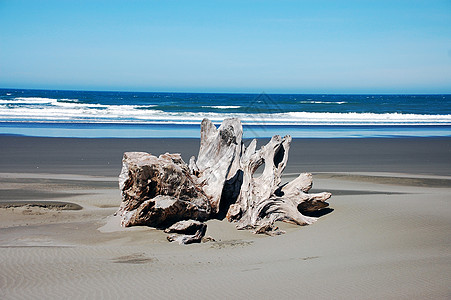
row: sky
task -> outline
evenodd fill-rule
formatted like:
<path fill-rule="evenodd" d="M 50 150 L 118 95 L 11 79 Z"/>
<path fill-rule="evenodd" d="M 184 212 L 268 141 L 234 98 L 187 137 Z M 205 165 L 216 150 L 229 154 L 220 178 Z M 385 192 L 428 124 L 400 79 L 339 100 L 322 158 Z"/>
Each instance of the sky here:
<path fill-rule="evenodd" d="M 349 1 L 328 0 L 292 1 L 285 0 L 271 1 L 226 0 L 222 1 L 133 1 L 88 1 L 78 0 L 40 1 L 0 0 L 0 88 L 7 88 L 179 92 L 322 93 L 451 93 L 451 0 Z"/>

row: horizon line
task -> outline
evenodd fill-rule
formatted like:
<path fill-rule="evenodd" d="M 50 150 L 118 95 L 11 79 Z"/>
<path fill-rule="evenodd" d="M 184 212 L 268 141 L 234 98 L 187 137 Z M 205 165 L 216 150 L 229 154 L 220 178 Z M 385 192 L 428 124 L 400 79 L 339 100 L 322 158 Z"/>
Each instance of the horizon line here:
<path fill-rule="evenodd" d="M 259 95 L 263 94 L 272 95 L 451 95 L 451 92 L 439 93 L 441 92 L 410 92 L 406 93 L 394 92 L 366 92 L 327 92 L 323 93 L 315 92 L 268 92 L 264 91 L 256 92 L 203 92 L 181 91 L 160 91 L 126 90 L 115 90 L 87 89 L 72 89 L 30 88 L 0 87 L 0 90 L 19 90 L 42 91 L 56 91 L 79 92 L 102 92 L 109 93 L 107 92 L 122 93 L 150 93 L 173 94 L 240 94 Z"/>

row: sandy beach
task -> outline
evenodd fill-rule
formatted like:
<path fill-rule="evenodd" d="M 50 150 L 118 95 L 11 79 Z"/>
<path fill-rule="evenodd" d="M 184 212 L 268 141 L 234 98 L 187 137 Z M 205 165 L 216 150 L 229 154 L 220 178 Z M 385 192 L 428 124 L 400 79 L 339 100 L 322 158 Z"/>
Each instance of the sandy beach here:
<path fill-rule="evenodd" d="M 158 299 L 273 299 L 277 297 L 299 299 L 451 299 L 451 138 L 293 139 L 284 180 L 289 181 L 300 172 L 312 172 L 314 176 L 314 190 L 332 192 L 329 212 L 312 225 L 303 227 L 280 223 L 286 234 L 272 237 L 237 230 L 225 220 L 208 220 L 208 234 L 217 241 L 184 246 L 168 242 L 163 232 L 147 227 L 121 228 L 113 215 L 121 201 L 117 182 L 123 151 L 145 151 L 156 155 L 166 152 L 181 152 L 185 161 L 197 153 L 200 141 L 196 139 L 83 139 L 0 136 L 0 275 L 0 299 L 114 299 L 128 297 Z"/>

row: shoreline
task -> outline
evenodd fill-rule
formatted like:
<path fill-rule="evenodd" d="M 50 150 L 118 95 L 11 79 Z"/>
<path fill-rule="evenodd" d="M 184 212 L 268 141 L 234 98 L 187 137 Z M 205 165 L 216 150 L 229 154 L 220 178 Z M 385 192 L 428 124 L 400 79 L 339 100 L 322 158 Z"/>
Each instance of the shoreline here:
<path fill-rule="evenodd" d="M 201 119 L 194 123 L 135 123 L 105 123 L 29 122 L 0 122 L 0 135 L 47 137 L 90 138 L 120 138 L 124 137 L 131 138 L 199 138 Z M 268 138 L 278 134 L 283 136 L 289 134 L 294 138 L 319 139 L 350 138 L 423 138 L 438 137 L 451 138 L 451 123 L 442 124 L 438 122 L 429 124 L 359 124 L 325 124 L 321 125 L 309 124 L 302 125 L 284 124 L 257 124 L 251 125 L 243 124 L 244 138 Z M 216 119 L 215 124 L 220 124 Z"/>

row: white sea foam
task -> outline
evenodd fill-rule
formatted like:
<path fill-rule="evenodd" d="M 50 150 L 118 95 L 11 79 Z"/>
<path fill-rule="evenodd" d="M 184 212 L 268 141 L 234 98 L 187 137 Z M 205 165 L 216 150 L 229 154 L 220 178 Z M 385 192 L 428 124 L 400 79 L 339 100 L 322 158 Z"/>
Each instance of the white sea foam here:
<path fill-rule="evenodd" d="M 57 111 L 57 107 L 72 108 L 76 110 L 83 110 L 85 113 L 87 109 L 106 109 L 114 111 L 115 110 L 125 110 L 142 109 L 153 108 L 159 105 L 112 105 L 98 104 L 80 103 L 78 99 L 73 99 L 63 98 L 59 99 L 53 98 L 31 97 L 18 97 L 8 100 L 0 100 L 0 104 L 29 104 L 33 105 L 38 104 L 46 104 L 49 106 L 35 107 L 29 107 L 29 109 L 36 109 L 36 108 L 48 110 L 53 112 Z M 98 111 L 94 110 L 90 113 L 97 113 Z"/>
<path fill-rule="evenodd" d="M 167 112 L 153 108 L 158 105 L 112 105 L 79 103 L 77 99 L 62 99 L 31 97 L 18 97 L 11 100 L 0 100 L 0 121 L 33 122 L 81 122 L 104 123 L 136 123 L 169 124 L 199 124 L 203 118 L 208 118 L 219 124 L 224 118 L 233 117 L 240 118 L 245 124 L 254 125 L 451 125 L 451 115 L 433 115 L 386 113 L 382 114 L 370 113 L 346 113 L 292 112 L 268 114 L 230 113 L 222 112 Z M 240 106 L 204 106 L 204 107 L 224 109 L 233 108 L 240 108 Z"/>
<path fill-rule="evenodd" d="M 134 108 L 143 109 L 156 107 L 159 105 L 154 104 L 152 105 L 136 105 L 130 106 Z"/>
<path fill-rule="evenodd" d="M 207 108 L 222 109 L 234 109 L 241 108 L 241 106 L 224 106 L 218 105 L 216 106 L 202 106 L 203 108 Z"/>
<path fill-rule="evenodd" d="M 23 103 L 44 103 L 51 104 L 46 106 L 38 105 L 30 105 L 10 106 L 11 100 L 0 100 L 0 121 L 32 122 L 81 122 L 104 123 L 136 123 L 169 124 L 199 124 L 203 118 L 208 118 L 219 124 L 224 118 L 233 117 L 240 118 L 245 124 L 254 125 L 451 125 L 451 115 L 433 115 L 386 113 L 382 114 L 370 113 L 325 113 L 303 112 L 293 112 L 269 114 L 229 113 L 207 112 L 167 112 L 156 109 L 147 109 L 157 105 L 116 105 L 84 104 L 75 102 L 60 102 L 56 99 L 44 98 L 25 98 L 17 101 L 29 101 Z"/>
<path fill-rule="evenodd" d="M 305 104 L 345 104 L 349 102 L 343 101 L 332 102 L 330 101 L 316 101 L 310 100 L 308 101 L 301 101 L 298 103 Z"/>
<path fill-rule="evenodd" d="M 15 97 L 17 98 L 6 100 L 0 100 L 0 103 L 11 104 L 43 104 L 58 105 L 62 105 L 66 104 L 73 103 L 77 104 L 79 100 L 77 99 L 64 99 L 66 98 L 60 99 L 51 98 L 35 97 Z"/>
<path fill-rule="evenodd" d="M 63 98 L 58 100 L 61 100 L 59 101 L 68 102 L 73 102 L 78 103 L 79 101 L 79 99 L 71 99 Z"/>
<path fill-rule="evenodd" d="M 46 103 L 50 104 L 54 102 L 57 102 L 57 99 L 51 98 L 33 97 L 17 97 L 12 100 L 6 100 L 9 101 L 12 103 L 17 103 L 24 104 L 22 103 L 33 104 L 46 104 Z"/>

